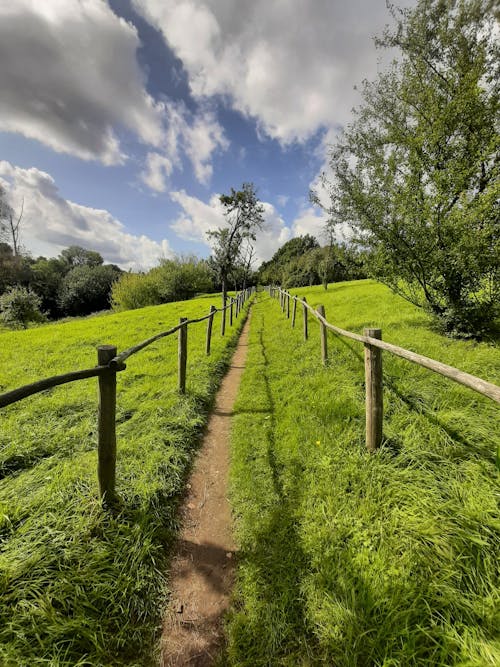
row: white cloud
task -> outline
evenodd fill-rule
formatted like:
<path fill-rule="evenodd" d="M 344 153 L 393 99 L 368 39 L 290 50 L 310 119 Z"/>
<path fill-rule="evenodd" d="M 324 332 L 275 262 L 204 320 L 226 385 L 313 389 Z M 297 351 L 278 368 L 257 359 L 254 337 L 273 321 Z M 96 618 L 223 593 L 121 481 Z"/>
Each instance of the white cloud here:
<path fill-rule="evenodd" d="M 136 53 L 140 43 L 135 27 L 115 15 L 104 0 L 17 0 L 0 5 L 0 131 L 14 132 L 39 141 L 59 152 L 68 153 L 86 160 L 96 159 L 107 165 L 122 164 L 126 158 L 118 137 L 127 129 L 144 145 L 156 149 L 148 154 L 142 180 L 155 191 L 165 190 L 167 178 L 174 167 L 182 168 L 181 151 L 185 153 L 192 165 L 196 178 L 206 185 L 212 174 L 211 158 L 215 150 L 227 148 L 228 144 L 222 129 L 213 113 L 203 108 L 196 114 L 191 113 L 181 104 L 154 101 L 145 88 L 144 76 L 137 62 Z"/>
<path fill-rule="evenodd" d="M 143 76 L 136 59 L 139 40 L 135 28 L 115 15 L 103 0 L 46 0 L 39 2 L 31 0 L 0 3 L 0 130 L 19 133 L 42 142 L 56 151 L 73 154 L 83 159 L 97 159 L 106 164 L 119 164 L 125 159 L 115 130 L 126 128 L 134 133 L 143 143 L 158 146 L 163 139 L 162 110 L 145 91 Z"/>
<path fill-rule="evenodd" d="M 146 185 L 151 189 L 158 192 L 164 192 L 166 189 L 166 178 L 170 176 L 173 170 L 173 165 L 170 159 L 165 156 L 155 152 L 147 154 L 146 161 L 146 165 L 145 170 L 141 173 L 141 178 Z"/>
<path fill-rule="evenodd" d="M 187 72 L 192 93 L 200 99 L 222 94 L 238 111 L 257 119 L 262 131 L 284 143 L 306 139 L 321 127 L 333 127 L 348 121 L 352 107 L 358 100 L 358 94 L 352 89 L 355 84 L 375 76 L 377 69 L 377 55 L 371 37 L 380 32 L 389 18 L 384 0 L 316 0 L 312 3 L 301 0 L 251 0 L 133 0 L 134 7 L 154 26 L 160 30 L 168 44 L 182 61 Z M 399 4 L 414 4 L 414 0 L 403 0 Z"/>
<path fill-rule="evenodd" d="M 65 199 L 61 195 L 53 178 L 48 174 L 35 168 L 25 169 L 14 166 L 6 161 L 0 161 L 0 181 L 8 191 L 10 203 L 18 210 L 24 200 L 24 210 L 21 241 L 35 256 L 41 254 L 53 256 L 69 245 L 78 245 L 100 252 L 107 262 L 115 263 L 126 269 L 147 269 L 155 264 L 160 256 L 173 256 L 168 240 L 157 242 L 144 235 L 138 236 L 128 233 L 123 225 L 106 210 L 92 208 L 80 205 Z"/>
<path fill-rule="evenodd" d="M 145 167 L 141 174 L 141 180 L 152 189 L 159 192 L 165 191 L 167 186 L 167 180 L 174 168 L 182 169 L 182 160 L 181 155 L 186 155 L 190 161 L 197 180 L 204 185 L 208 184 L 212 174 L 212 168 L 211 161 L 213 153 L 219 150 L 226 150 L 229 145 L 222 128 L 211 111 L 203 110 L 194 115 L 190 113 L 183 103 L 166 102 L 164 106 L 166 129 L 162 147 L 163 153 L 152 152 L 147 154 Z"/>
<path fill-rule="evenodd" d="M 210 248 L 210 240 L 207 236 L 207 231 L 225 226 L 224 209 L 220 203 L 218 195 L 213 195 L 207 203 L 182 191 L 171 192 L 171 199 L 181 206 L 182 212 L 177 219 L 171 226 L 178 236 L 184 239 L 204 243 Z M 272 204 L 263 201 L 264 213 L 264 222 L 263 229 L 257 232 L 257 240 L 253 243 L 256 255 L 256 263 L 270 259 L 277 249 L 290 238 L 290 230 Z"/>
<path fill-rule="evenodd" d="M 326 216 L 316 209 L 309 207 L 300 212 L 296 219 L 292 222 L 292 236 L 294 237 L 303 236 L 307 234 L 314 236 L 322 246 L 326 244 L 326 237 L 324 228 L 326 221 Z"/>

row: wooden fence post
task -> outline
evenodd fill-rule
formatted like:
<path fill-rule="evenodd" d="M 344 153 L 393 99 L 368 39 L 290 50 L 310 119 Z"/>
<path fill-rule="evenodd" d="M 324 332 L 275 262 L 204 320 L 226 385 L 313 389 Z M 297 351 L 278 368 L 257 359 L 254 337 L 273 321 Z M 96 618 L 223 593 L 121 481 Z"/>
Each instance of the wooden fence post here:
<path fill-rule="evenodd" d="M 303 326 L 304 340 L 308 340 L 308 311 L 306 305 L 306 299 L 304 296 L 303 301 Z"/>
<path fill-rule="evenodd" d="M 321 354 L 323 366 L 327 364 L 328 357 L 327 350 L 327 330 L 325 325 L 320 321 L 320 328 L 321 350 Z M 325 319 L 325 310 L 323 305 L 319 305 L 317 308 L 317 312 Z"/>
<path fill-rule="evenodd" d="M 98 415 L 98 476 L 100 496 L 106 503 L 112 503 L 116 500 L 115 487 L 116 465 L 116 372 L 110 369 L 98 377 L 99 394 Z M 106 366 L 117 354 L 117 347 L 112 345 L 101 345 L 97 349 L 98 366 Z"/>
<path fill-rule="evenodd" d="M 292 320 L 291 325 L 293 329 L 295 326 L 296 314 L 297 302 L 297 298 L 295 295 L 293 298 L 292 316 Z"/>
<path fill-rule="evenodd" d="M 178 386 L 180 393 L 185 393 L 186 383 L 186 374 L 187 352 L 187 325 L 182 323 L 187 322 L 187 318 L 181 317 L 179 321 L 182 325 L 178 331 Z"/>
<path fill-rule="evenodd" d="M 230 326 L 234 325 L 233 324 L 233 304 L 234 300 L 231 296 L 230 298 L 229 319 Z"/>
<path fill-rule="evenodd" d="M 209 317 L 207 321 L 206 346 L 206 354 L 209 355 L 211 347 L 211 337 L 212 333 L 213 321 L 216 310 L 215 306 L 211 305 L 210 310 Z"/>
<path fill-rule="evenodd" d="M 221 336 L 225 336 L 226 320 L 226 307 L 225 309 L 227 297 L 226 299 L 223 303 L 223 307 L 221 313 Z"/>
<path fill-rule="evenodd" d="M 369 451 L 373 451 L 380 447 L 382 441 L 383 425 L 383 381 L 382 358 L 382 350 L 365 343 L 365 374 L 366 396 L 366 446 Z M 382 338 L 382 333 L 381 329 L 376 329 L 366 328 L 363 335 L 381 340 Z"/>
<path fill-rule="evenodd" d="M 286 296 L 287 306 L 287 319 L 291 318 L 290 317 L 290 295 L 289 292 Z"/>

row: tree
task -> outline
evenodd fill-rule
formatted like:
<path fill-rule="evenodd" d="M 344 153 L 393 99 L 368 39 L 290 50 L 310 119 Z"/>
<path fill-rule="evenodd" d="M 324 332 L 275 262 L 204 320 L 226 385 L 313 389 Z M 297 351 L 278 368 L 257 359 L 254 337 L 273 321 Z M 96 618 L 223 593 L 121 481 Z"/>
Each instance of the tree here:
<path fill-rule="evenodd" d="M 76 266 L 67 273 L 61 284 L 58 299 L 60 308 L 65 315 L 85 315 L 109 308 L 110 304 L 112 283 L 119 277 L 121 270 L 115 265 L 94 266 L 87 264 L 81 264 Z"/>
<path fill-rule="evenodd" d="M 263 263 L 259 269 L 259 278 L 262 283 L 269 284 L 297 284 L 289 281 L 290 268 L 290 262 L 297 268 L 297 262 L 293 261 L 315 248 L 319 248 L 319 242 L 312 236 L 306 233 L 306 235 L 293 238 L 280 247 L 269 261 Z"/>
<path fill-rule="evenodd" d="M 30 290 L 20 286 L 15 286 L 0 296 L 0 315 L 2 320 L 7 324 L 13 326 L 22 326 L 25 330 L 30 322 L 42 322 L 45 318 L 41 311 L 41 300 L 39 296 Z"/>
<path fill-rule="evenodd" d="M 211 264 L 222 287 L 222 306 L 226 306 L 228 283 L 231 273 L 242 259 L 242 254 L 245 242 L 256 239 L 256 231 L 262 228 L 264 209 L 257 197 L 255 188 L 252 183 L 243 183 L 241 190 L 237 191 L 232 188 L 230 195 L 220 195 L 220 201 L 224 208 L 224 213 L 227 227 L 209 231 L 208 235 L 213 241 L 213 254 L 211 260 Z"/>
<path fill-rule="evenodd" d="M 7 201 L 7 194 L 5 189 L 0 184 L 0 240 L 11 245 L 15 257 L 20 256 L 20 228 L 23 216 L 24 204 L 23 200 L 19 214 L 16 214 L 13 208 Z"/>
<path fill-rule="evenodd" d="M 356 112 L 354 121 L 342 133 L 331 153 L 332 182 L 326 184 L 330 192 L 332 225 L 349 222 L 357 232 L 357 240 L 372 251 L 372 273 L 417 306 L 427 307 L 440 321 L 447 332 L 464 335 L 479 334 L 494 318 L 500 294 L 499 271 L 500 244 L 499 199 L 500 138 L 498 132 L 500 77 L 500 47 L 494 33 L 499 28 L 494 15 L 495 2 L 487 0 L 420 0 L 413 10 L 391 10 L 396 23 L 395 31 L 387 30 L 378 43 L 381 47 L 400 49 L 401 59 L 374 82 L 363 84 L 363 104 Z"/>
<path fill-rule="evenodd" d="M 103 264 L 103 258 L 98 252 L 86 249 L 79 246 L 73 245 L 63 250 L 60 255 L 60 259 L 64 261 L 68 266 L 68 270 L 74 267 L 83 265 L 95 267 Z"/>

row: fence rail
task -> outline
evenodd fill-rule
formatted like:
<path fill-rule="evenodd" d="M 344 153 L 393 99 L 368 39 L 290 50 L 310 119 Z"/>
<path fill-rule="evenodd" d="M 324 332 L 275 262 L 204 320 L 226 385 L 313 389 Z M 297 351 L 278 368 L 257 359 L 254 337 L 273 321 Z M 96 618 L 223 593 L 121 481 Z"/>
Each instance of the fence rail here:
<path fill-rule="evenodd" d="M 97 347 L 97 366 L 93 368 L 78 370 L 46 378 L 0 394 L 0 408 L 13 404 L 28 397 L 59 385 L 94 377 L 99 378 L 98 430 L 98 475 L 100 495 L 107 503 L 112 503 L 115 498 L 116 440 L 116 373 L 126 370 L 125 360 L 160 339 L 179 332 L 178 357 L 178 388 L 180 393 L 185 393 L 186 384 L 187 352 L 187 331 L 189 325 L 207 320 L 206 354 L 210 356 L 213 318 L 217 312 L 222 312 L 221 336 L 225 331 L 225 311 L 230 310 L 230 321 L 232 325 L 233 306 L 236 305 L 236 318 L 245 303 L 256 291 L 253 286 L 240 292 L 234 297 L 229 297 L 227 304 L 219 309 L 211 305 L 208 315 L 193 319 L 181 318 L 179 324 L 155 335 L 117 354 L 117 348 L 113 345 L 102 345 Z"/>
<path fill-rule="evenodd" d="M 308 340 L 308 311 L 314 316 L 320 324 L 321 346 L 321 357 L 324 365 L 328 359 L 326 332 L 327 329 L 338 335 L 364 344 L 365 352 L 366 416 L 366 445 L 369 450 L 378 449 L 382 440 L 383 410 L 383 379 L 382 350 L 428 369 L 500 403 L 500 387 L 490 382 L 433 359 L 405 349 L 382 340 L 382 329 L 364 329 L 364 335 L 357 334 L 334 325 L 326 320 L 324 307 L 319 305 L 316 310 L 308 304 L 305 297 L 301 299 L 278 287 L 270 286 L 266 288 L 271 297 L 278 298 L 282 312 L 286 312 L 287 318 L 290 318 L 290 300 L 293 300 L 292 317 L 292 327 L 295 327 L 297 301 L 303 305 L 303 323 L 304 339 Z"/>

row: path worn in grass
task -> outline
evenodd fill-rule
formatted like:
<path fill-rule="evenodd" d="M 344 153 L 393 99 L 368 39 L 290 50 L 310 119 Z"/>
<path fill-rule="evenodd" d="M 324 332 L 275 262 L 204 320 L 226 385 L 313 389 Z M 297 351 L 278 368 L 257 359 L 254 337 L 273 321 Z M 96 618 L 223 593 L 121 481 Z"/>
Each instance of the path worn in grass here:
<path fill-rule="evenodd" d="M 249 321 L 246 321 L 228 372 L 217 395 L 214 410 L 210 418 L 200 451 L 187 487 L 188 491 L 181 510 L 183 528 L 177 544 L 170 574 L 171 602 L 164 623 L 162 642 L 162 667 L 192 666 L 203 667 L 212 664 L 222 645 L 222 617 L 228 607 L 234 576 L 235 561 L 230 508 L 227 498 L 227 486 L 229 463 L 229 443 L 232 412 L 247 354 Z"/>

